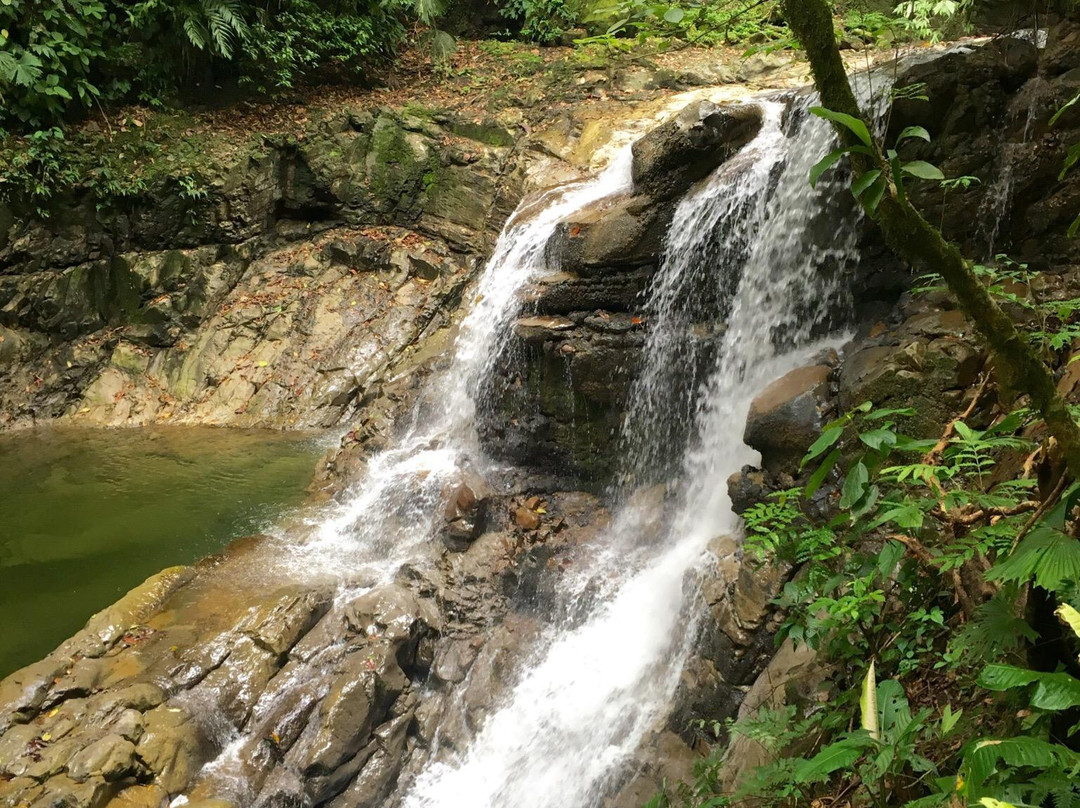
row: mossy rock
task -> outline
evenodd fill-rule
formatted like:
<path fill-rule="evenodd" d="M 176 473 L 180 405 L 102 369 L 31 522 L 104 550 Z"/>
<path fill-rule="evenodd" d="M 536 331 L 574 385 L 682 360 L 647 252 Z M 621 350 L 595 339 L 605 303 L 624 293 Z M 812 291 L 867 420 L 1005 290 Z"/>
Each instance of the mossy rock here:
<path fill-rule="evenodd" d="M 368 174 L 368 185 L 376 211 L 399 221 L 412 221 L 421 213 L 421 198 L 432 173 L 439 171 L 439 160 L 427 138 L 419 133 L 406 131 L 395 118 L 384 114 L 377 119 L 373 127 L 370 152 L 367 156 Z"/>

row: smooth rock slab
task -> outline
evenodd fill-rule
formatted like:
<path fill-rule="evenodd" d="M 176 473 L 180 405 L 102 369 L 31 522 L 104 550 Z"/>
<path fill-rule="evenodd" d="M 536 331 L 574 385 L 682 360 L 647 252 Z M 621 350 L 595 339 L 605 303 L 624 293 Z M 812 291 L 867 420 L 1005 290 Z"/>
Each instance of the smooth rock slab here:
<path fill-rule="evenodd" d="M 796 470 L 800 459 L 821 433 L 822 415 L 829 403 L 828 384 L 832 369 L 824 364 L 794 369 L 771 384 L 753 400 L 747 419 L 743 441 L 761 453 L 763 466 L 770 471 Z"/>

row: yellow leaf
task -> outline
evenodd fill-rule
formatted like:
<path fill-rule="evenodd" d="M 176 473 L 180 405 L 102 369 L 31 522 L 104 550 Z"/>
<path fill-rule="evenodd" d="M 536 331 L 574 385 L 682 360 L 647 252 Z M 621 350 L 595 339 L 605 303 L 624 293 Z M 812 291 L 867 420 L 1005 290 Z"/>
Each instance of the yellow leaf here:
<path fill-rule="evenodd" d="M 1069 626 L 1076 635 L 1080 638 L 1080 612 L 1068 604 L 1061 604 L 1054 614 L 1064 623 Z"/>
<path fill-rule="evenodd" d="M 51 741 L 52 737 L 51 733 L 47 732 L 41 734 L 41 740 L 46 742 Z"/>
<path fill-rule="evenodd" d="M 46 717 L 52 717 L 56 715 L 59 711 L 60 707 L 54 707 L 53 709 L 49 711 L 46 715 Z"/>
<path fill-rule="evenodd" d="M 539 507 L 535 509 L 535 513 L 540 514 L 546 514 L 547 512 L 545 508 Z"/>
<path fill-rule="evenodd" d="M 268 361 L 264 360 L 262 360 L 258 362 L 258 366 L 261 367 L 265 367 L 269 365 Z"/>

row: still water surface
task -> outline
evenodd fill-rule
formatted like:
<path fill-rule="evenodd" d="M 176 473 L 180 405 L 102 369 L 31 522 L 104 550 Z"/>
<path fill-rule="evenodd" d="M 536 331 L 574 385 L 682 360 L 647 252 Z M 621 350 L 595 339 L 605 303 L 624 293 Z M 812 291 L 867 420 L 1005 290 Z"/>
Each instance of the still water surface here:
<path fill-rule="evenodd" d="M 167 566 L 189 563 L 218 550 L 237 537 L 251 534 L 303 501 L 318 456 L 327 448 L 327 438 L 305 434 L 191 427 L 112 430 L 48 428 L 0 435 L 0 677 L 45 655 L 84 625 L 88 618 L 152 574 Z"/>

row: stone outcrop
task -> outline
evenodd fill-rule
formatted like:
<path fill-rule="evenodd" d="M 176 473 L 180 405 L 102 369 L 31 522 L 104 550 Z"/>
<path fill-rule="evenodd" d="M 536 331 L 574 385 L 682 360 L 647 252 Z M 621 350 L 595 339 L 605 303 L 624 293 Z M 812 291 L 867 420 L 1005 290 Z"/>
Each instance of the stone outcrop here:
<path fill-rule="evenodd" d="M 747 143 L 761 127 L 761 110 L 754 104 L 719 107 L 706 101 L 692 104 L 666 122 L 634 142 L 633 190 L 601 200 L 558 225 L 545 250 L 550 268 L 558 270 L 537 280 L 524 293 L 528 315 L 517 320 L 481 413 L 481 435 L 489 452 L 524 466 L 547 468 L 595 483 L 610 479 L 619 462 L 615 447 L 628 393 L 637 368 L 647 328 L 640 310 L 642 295 L 660 260 L 664 241 L 678 198 Z"/>
<path fill-rule="evenodd" d="M 432 332 L 446 325 L 471 277 L 522 193 L 515 150 L 455 134 L 460 127 L 385 110 L 351 110 L 317 124 L 298 142 L 269 142 L 221 170 L 205 199 L 185 199 L 169 187 L 101 212 L 88 200 L 68 200 L 48 218 L 7 221 L 0 244 L 0 427 L 62 417 L 72 422 L 117 425 L 193 422 L 247 426 L 306 427 L 333 425 L 350 416 Z"/>
<path fill-rule="evenodd" d="M 829 412 L 829 383 L 833 369 L 828 365 L 812 365 L 795 369 L 771 384 L 756 397 L 751 404 L 743 437 L 745 443 L 761 453 L 764 466 L 771 472 L 796 470 L 803 455 L 820 434 Z"/>
<path fill-rule="evenodd" d="M 394 582 L 365 585 L 363 569 L 338 571 L 354 577 L 355 597 L 333 597 L 340 582 L 313 575 L 304 581 L 273 563 L 284 548 L 268 537 L 238 542 L 223 554 L 192 567 L 165 570 L 89 621 L 86 627 L 47 658 L 0 682 L 0 806 L 63 804 L 75 808 L 157 805 L 184 793 L 193 805 L 236 808 L 293 804 L 372 807 L 380 804 L 404 771 L 420 767 L 430 751 L 437 726 L 444 752 L 465 741 L 511 679 L 534 629 L 530 613 L 554 595 L 557 579 L 603 523 L 603 510 L 591 495 L 568 493 L 537 495 L 523 491 L 493 496 L 478 479 L 465 476 L 450 501 L 469 520 L 483 501 L 486 515 L 472 540 L 454 548 L 432 545 L 429 558 L 405 567 Z M 524 511 L 534 517 L 524 528 L 518 515 Z M 446 711 L 461 708 L 457 725 Z"/>

